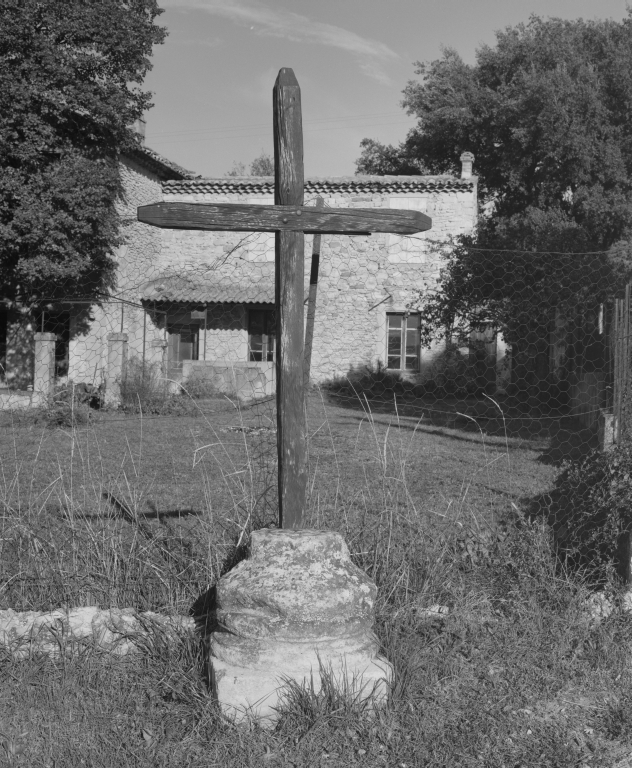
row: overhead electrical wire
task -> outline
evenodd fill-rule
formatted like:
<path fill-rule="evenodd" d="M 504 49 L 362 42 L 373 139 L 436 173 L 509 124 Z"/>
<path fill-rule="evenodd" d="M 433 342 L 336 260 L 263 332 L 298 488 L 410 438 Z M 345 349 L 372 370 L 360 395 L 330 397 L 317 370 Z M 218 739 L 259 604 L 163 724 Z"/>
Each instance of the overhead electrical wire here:
<path fill-rule="evenodd" d="M 270 123 L 261 123 L 239 126 L 224 126 L 216 128 L 194 131 L 148 133 L 147 139 L 148 143 L 156 142 L 162 145 L 199 142 L 211 139 L 216 140 L 231 138 L 249 138 L 268 134 L 271 130 Z M 349 125 L 331 125 L 329 123 L 364 120 L 371 117 L 390 117 L 398 115 L 400 119 L 396 121 L 369 123 L 362 124 L 363 128 L 378 127 L 384 125 L 394 125 L 406 123 L 406 117 L 400 113 L 378 113 L 371 115 L 362 115 L 343 117 L 315 119 L 304 122 L 305 133 L 309 133 L 326 130 L 338 130 L 354 126 Z M 163 141 L 162 137 L 181 136 L 198 136 L 202 134 L 199 138 L 167 138 Z M 253 133 L 234 133 L 241 131 L 250 131 L 254 129 L 260 129 Z M 321 127 L 322 122 L 328 124 Z"/>

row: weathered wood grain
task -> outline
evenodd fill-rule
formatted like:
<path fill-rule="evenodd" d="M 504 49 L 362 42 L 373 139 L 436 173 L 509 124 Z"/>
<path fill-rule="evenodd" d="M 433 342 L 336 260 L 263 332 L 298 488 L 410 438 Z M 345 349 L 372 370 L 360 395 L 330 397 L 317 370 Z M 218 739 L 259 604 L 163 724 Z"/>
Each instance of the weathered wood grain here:
<path fill-rule="evenodd" d="M 304 231 L 288 230 L 277 231 L 275 237 L 276 368 L 277 435 L 279 524 L 281 528 L 298 529 L 304 527 L 307 480 L 306 451 L 306 425 L 303 382 L 304 334 L 303 286 L 304 274 Z M 293 206 L 302 211 L 304 187 L 302 124 L 300 88 L 292 70 L 284 67 L 279 73 L 273 91 L 275 178 L 275 205 L 280 206 Z"/>
<path fill-rule="evenodd" d="M 309 386 L 314 331 L 320 257 L 321 239 L 321 234 L 315 234 L 313 240 L 311 262 L 309 292 L 307 302 L 307 310 L 305 334 L 304 355 L 304 387 L 306 393 Z M 323 198 L 319 196 L 316 200 L 316 209 L 321 210 L 324 206 L 324 202 Z"/>
<path fill-rule="evenodd" d="M 138 208 L 138 221 L 164 228 L 234 231 L 275 232 L 276 382 L 279 509 L 279 526 L 298 530 L 304 526 L 307 481 L 306 460 L 306 426 L 304 402 L 304 381 L 308 381 L 318 276 L 318 266 L 321 234 L 365 235 L 374 232 L 388 232 L 401 235 L 410 235 L 431 229 L 431 219 L 420 212 L 385 209 L 337 209 L 303 206 L 304 183 L 301 99 L 300 89 L 292 70 L 285 68 L 280 70 L 273 92 L 275 175 L 275 206 L 205 203 L 158 203 Z M 303 289 L 304 271 L 304 232 L 315 234 L 310 285 L 308 338 L 309 350 L 305 359 Z"/>
<path fill-rule="evenodd" d="M 310 234 L 369 234 L 373 232 L 386 232 L 403 235 L 409 235 L 431 229 L 431 219 L 421 212 L 389 209 L 335 208 L 323 209 L 301 206 L 233 204 L 165 202 L 138 207 L 138 220 L 162 228 L 196 229 L 214 231 L 274 232 L 279 231 L 300 231 Z"/>

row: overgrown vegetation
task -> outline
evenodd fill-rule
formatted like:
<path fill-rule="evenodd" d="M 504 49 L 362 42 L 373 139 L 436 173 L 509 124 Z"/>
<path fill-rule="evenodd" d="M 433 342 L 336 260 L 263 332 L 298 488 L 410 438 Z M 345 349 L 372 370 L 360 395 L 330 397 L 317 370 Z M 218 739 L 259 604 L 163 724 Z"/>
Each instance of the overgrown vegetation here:
<path fill-rule="evenodd" d="M 351 369 L 346 375 L 334 378 L 323 384 L 322 388 L 327 392 L 356 401 L 365 399 L 372 402 L 400 400 L 404 401 L 436 395 L 440 397 L 466 397 L 481 393 L 485 387 L 477 370 L 475 360 L 452 345 L 440 354 L 422 380 L 415 376 L 408 377 L 398 371 L 392 371 L 379 364 L 377 366 L 367 365 Z"/>
<path fill-rule="evenodd" d="M 193 413 L 196 407 L 190 398 L 182 397 L 170 389 L 159 364 L 153 364 L 144 362 L 132 357 L 126 364 L 125 374 L 120 383 L 121 410 L 131 414 L 142 413 L 152 415 L 185 415 Z"/>
<path fill-rule="evenodd" d="M 632 445 L 624 443 L 607 452 L 597 450 L 566 465 L 557 480 L 548 505 L 549 520 L 556 532 L 558 553 L 567 567 L 584 571 L 590 580 L 603 586 L 618 576 L 626 580 L 630 577 L 630 558 L 629 537 L 632 532 Z"/>
<path fill-rule="evenodd" d="M 125 375 L 120 383 L 121 409 L 127 413 L 143 413 L 153 415 L 173 416 L 180 415 L 195 415 L 199 410 L 198 400 L 224 398 L 223 394 L 216 389 L 209 380 L 199 376 L 193 376 L 183 383 L 175 391 L 166 378 L 160 365 L 155 363 L 147 363 L 132 357 L 126 364 Z"/>
<path fill-rule="evenodd" d="M 111 658 L 86 648 L 62 661 L 0 657 L 0 746 L 16 765 L 198 766 L 290 765 L 427 766 L 612 766 L 632 749 L 625 710 L 632 673 L 626 639 L 632 629 L 630 617 L 618 609 L 598 624 L 585 607 L 589 591 L 583 579 L 557 567 L 550 528 L 540 520 L 531 522 L 511 505 L 549 482 L 553 473 L 537 461 L 533 443 L 428 430 L 422 420 L 387 418 L 325 406 L 313 393 L 309 413 L 311 483 L 308 524 L 342 532 L 355 560 L 379 585 L 376 630 L 384 654 L 394 663 L 396 674 L 389 706 L 370 716 L 326 682 L 323 693 L 290 685 L 276 730 L 238 729 L 222 720 L 208 694 L 202 670 L 202 647 L 193 635 L 183 634 L 180 644 L 149 643 L 141 658 Z M 239 412 L 218 400 L 217 411 L 204 417 L 156 418 L 108 414 L 97 424 L 37 434 L 17 427 L 7 444 L 30 444 L 29 454 L 3 451 L 0 530 L 2 603 L 20 610 L 92 604 L 185 613 L 235 556 L 253 528 L 272 524 L 275 507 L 274 414 L 270 403 Z"/>

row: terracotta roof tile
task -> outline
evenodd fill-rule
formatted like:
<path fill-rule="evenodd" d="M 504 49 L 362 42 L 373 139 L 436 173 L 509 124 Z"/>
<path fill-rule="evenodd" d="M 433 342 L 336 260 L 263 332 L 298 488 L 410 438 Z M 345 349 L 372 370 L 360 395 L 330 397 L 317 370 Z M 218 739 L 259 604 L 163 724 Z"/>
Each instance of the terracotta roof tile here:
<path fill-rule="evenodd" d="M 364 176 L 325 177 L 305 179 L 305 193 L 366 193 L 411 192 L 433 190 L 472 189 L 476 182 L 476 177 L 465 179 L 445 175 L 435 176 Z M 274 177 L 224 177 L 220 178 L 201 178 L 163 181 L 163 190 L 165 194 L 225 194 L 229 193 L 246 194 L 258 193 L 270 195 L 274 193 Z"/>
<path fill-rule="evenodd" d="M 169 160 L 147 146 L 142 145 L 129 153 L 130 157 L 156 173 L 158 177 L 162 182 L 173 181 L 193 180 L 201 178 L 193 172 L 186 169 Z"/>
<path fill-rule="evenodd" d="M 141 289 L 141 299 L 147 301 L 159 301 L 193 303 L 275 303 L 274 263 L 254 264 L 250 278 L 254 282 L 230 280 L 223 276 L 219 279 L 211 277 L 201 278 L 197 275 L 188 276 L 178 275 L 164 275 L 145 284 Z"/>

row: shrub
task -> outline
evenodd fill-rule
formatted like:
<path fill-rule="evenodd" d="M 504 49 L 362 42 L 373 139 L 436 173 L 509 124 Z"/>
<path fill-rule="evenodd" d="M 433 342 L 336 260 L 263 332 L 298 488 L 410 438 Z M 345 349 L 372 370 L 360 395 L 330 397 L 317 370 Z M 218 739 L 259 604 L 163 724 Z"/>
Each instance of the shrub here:
<path fill-rule="evenodd" d="M 184 392 L 191 398 L 195 400 L 199 399 L 214 398 L 223 396 L 221 392 L 215 387 L 209 379 L 202 376 L 193 374 L 182 386 Z"/>
<path fill-rule="evenodd" d="M 157 415 L 189 415 L 197 412 L 197 406 L 192 402 L 191 398 L 169 392 L 167 382 L 163 377 L 160 365 L 155 363 L 147 363 L 132 357 L 127 363 L 125 373 L 120 383 L 121 403 L 121 410 L 130 413 L 143 413 Z"/>
<path fill-rule="evenodd" d="M 422 381 L 407 378 L 399 372 L 387 370 L 379 361 L 376 367 L 369 365 L 358 368 L 351 368 L 347 376 L 334 378 L 324 385 L 324 389 L 343 397 L 365 397 L 369 400 L 392 400 L 394 395 L 399 399 L 412 399 L 429 395 L 441 397 L 448 395 L 462 397 L 479 393 L 484 387 L 476 362 L 469 355 L 464 355 L 455 347 L 449 347 L 433 363 L 428 374 Z"/>
<path fill-rule="evenodd" d="M 451 395 L 463 397 L 478 393 L 484 386 L 480 380 L 480 374 L 475 361 L 470 355 L 462 354 L 456 346 L 450 345 L 435 360 L 432 364 L 429 375 L 422 385 L 426 392 L 436 392 L 442 395 Z"/>
<path fill-rule="evenodd" d="M 344 397 L 350 397 L 354 398 L 366 396 L 368 400 L 392 400 L 394 394 L 399 397 L 411 392 L 415 389 L 415 383 L 404 379 L 400 373 L 386 370 L 379 361 L 376 367 L 369 365 L 358 368 L 351 368 L 348 374 L 343 377 L 337 377 L 325 383 L 322 387 L 328 391 Z"/>
<path fill-rule="evenodd" d="M 632 446 L 624 444 L 608 452 L 595 451 L 584 457 L 566 464 L 558 478 L 549 503 L 549 518 L 555 530 L 558 554 L 564 563 L 574 569 L 585 569 L 592 581 L 602 585 L 616 575 L 627 580 L 629 573 L 628 535 L 632 529 Z"/>
<path fill-rule="evenodd" d="M 162 377 L 160 368 L 158 364 L 144 362 L 132 357 L 127 362 L 124 375 L 120 383 L 121 406 L 123 410 L 134 412 L 141 410 L 147 412 L 153 412 L 163 404 L 168 395 L 166 384 Z"/>
<path fill-rule="evenodd" d="M 88 423 L 92 414 L 92 410 L 100 408 L 102 404 L 102 388 L 85 383 L 76 384 L 70 381 L 65 384 L 57 386 L 45 405 L 40 412 L 41 417 L 46 424 L 51 427 L 71 427 Z"/>

